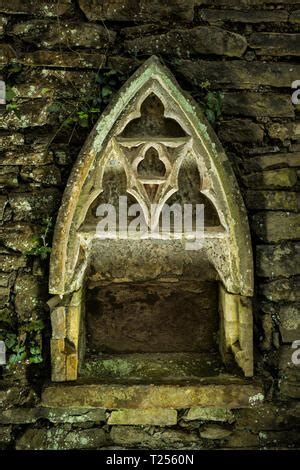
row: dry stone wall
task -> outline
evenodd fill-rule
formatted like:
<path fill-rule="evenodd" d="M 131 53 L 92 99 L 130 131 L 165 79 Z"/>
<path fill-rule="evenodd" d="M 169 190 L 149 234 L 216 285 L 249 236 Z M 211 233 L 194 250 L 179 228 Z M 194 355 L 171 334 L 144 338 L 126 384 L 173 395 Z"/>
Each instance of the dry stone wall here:
<path fill-rule="evenodd" d="M 292 343 L 300 339 L 300 192 L 300 105 L 292 103 L 292 82 L 300 79 L 300 0 L 154 0 L 64 0 L 59 2 L 48 0 L 0 0 L 0 78 L 7 83 L 8 103 L 0 107 L 0 334 L 6 341 L 12 364 L 9 369 L 3 368 L 0 384 L 0 446 L 4 448 L 38 449 L 106 448 L 113 446 L 128 448 L 271 448 L 300 447 L 300 368 L 292 362 Z M 251 227 L 256 269 L 255 325 L 254 334 L 256 375 L 264 381 L 266 401 L 252 409 L 184 409 L 178 413 L 153 411 L 150 417 L 142 411 L 134 419 L 127 413 L 118 415 L 101 409 L 85 410 L 42 409 L 39 404 L 42 382 L 49 377 L 49 314 L 47 307 L 48 256 L 51 245 L 52 228 L 71 167 L 94 122 L 126 78 L 151 54 L 157 55 L 172 71 L 182 87 L 204 106 L 233 165 L 247 206 Z"/>

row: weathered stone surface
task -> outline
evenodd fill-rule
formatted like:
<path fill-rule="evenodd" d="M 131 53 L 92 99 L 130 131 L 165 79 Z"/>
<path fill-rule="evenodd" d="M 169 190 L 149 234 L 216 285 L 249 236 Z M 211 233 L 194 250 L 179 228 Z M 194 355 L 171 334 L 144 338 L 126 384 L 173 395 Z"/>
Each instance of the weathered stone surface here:
<path fill-rule="evenodd" d="M 203 20 L 213 24 L 214 23 L 222 23 L 226 21 L 232 22 L 251 23 L 255 23 L 286 22 L 288 19 L 288 12 L 283 10 L 248 10 L 242 11 L 226 9 L 227 10 L 218 10 L 201 8 L 199 12 L 199 17 Z M 227 7 L 230 7 L 229 3 Z"/>
<path fill-rule="evenodd" d="M 288 168 L 281 168 L 283 169 L 265 171 L 245 176 L 243 180 L 245 184 L 248 188 L 259 188 L 274 189 L 291 188 L 296 185 L 297 179 L 297 175 L 294 169 Z"/>
<path fill-rule="evenodd" d="M 4 217 L 5 211 L 5 209 L 7 205 L 8 201 L 7 196 L 0 196 L 0 221 L 2 221 Z"/>
<path fill-rule="evenodd" d="M 91 422 L 96 423 L 101 423 L 106 421 L 106 413 L 104 409 L 91 409 L 79 408 L 75 409 L 69 408 L 68 409 L 64 408 L 41 408 L 39 410 L 40 416 L 48 420 L 53 423 L 68 423 L 72 424 L 79 423 L 87 423 Z"/>
<path fill-rule="evenodd" d="M 19 171 L 17 167 L 11 166 L 0 166 L 0 188 L 13 188 L 18 186 L 18 177 Z"/>
<path fill-rule="evenodd" d="M 200 429 L 200 437 L 207 439 L 224 439 L 228 437 L 232 434 L 232 431 L 219 425 L 213 424 L 209 424 L 202 426 Z"/>
<path fill-rule="evenodd" d="M 250 47 L 254 48 L 258 54 L 264 55 L 279 56 L 283 56 L 287 55 L 298 56 L 300 53 L 300 34 L 271 33 L 253 33 L 250 38 L 249 43 Z"/>
<path fill-rule="evenodd" d="M 100 68 L 105 64 L 106 57 L 104 54 L 96 53 L 86 53 L 82 52 L 78 54 L 74 52 L 67 52 L 63 51 L 59 52 L 53 51 L 33 51 L 35 52 L 25 53 L 18 58 L 18 62 L 24 65 L 31 66 L 40 66 L 54 67 L 71 68 L 94 68 L 98 70 Z"/>
<path fill-rule="evenodd" d="M 34 100 L 32 101 L 27 101 L 23 103 L 18 105 L 18 114 L 14 110 L 3 112 L 5 113 L 0 114 L 0 128 L 5 129 L 19 129 L 44 125 L 51 122 L 51 115 L 49 113 L 48 108 L 51 103 L 47 100 Z M 54 121 L 53 116 L 52 121 Z"/>
<path fill-rule="evenodd" d="M 195 61 L 187 60 L 177 60 L 173 67 L 180 78 L 181 75 L 187 80 L 194 85 L 200 85 L 207 80 L 211 83 L 212 88 L 225 89 L 229 88 L 242 89 L 255 89 L 260 85 L 272 86 L 277 88 L 286 87 L 290 89 L 292 83 L 296 77 L 300 76 L 300 65 L 297 64 L 264 62 L 253 61 L 249 62 L 240 60 L 228 61 L 209 61 L 199 60 Z"/>
<path fill-rule="evenodd" d="M 79 406 L 92 407 L 99 407 L 108 409 L 133 408 L 139 408 L 143 409 L 152 408 L 188 408 L 194 406 L 215 406 L 233 408 L 237 408 L 248 406 L 253 402 L 252 398 L 261 394 L 261 387 L 257 383 L 251 384 L 238 382 L 234 384 L 204 385 L 192 385 L 188 386 L 172 385 L 108 385 L 104 384 L 94 385 L 76 385 L 70 386 L 65 384 L 46 387 L 43 392 L 42 399 L 42 405 L 47 407 L 70 406 L 75 407 Z"/>
<path fill-rule="evenodd" d="M 300 276 L 296 276 L 289 278 L 285 279 L 281 279 L 275 280 L 260 284 L 260 290 L 263 296 L 264 296 L 269 300 L 276 302 L 277 301 L 300 301 Z"/>
<path fill-rule="evenodd" d="M 2 150 L 11 148 L 13 146 L 19 146 L 24 145 L 24 136 L 20 133 L 12 133 L 8 134 L 4 133 L 5 134 L 0 134 L 0 145 Z M 2 159 L 3 157 L 1 155 L 0 164 L 2 164 Z"/>
<path fill-rule="evenodd" d="M 53 161 L 53 157 L 51 151 L 48 150 L 46 146 L 41 144 L 41 145 L 35 147 L 35 148 L 23 146 L 22 149 L 12 150 L 7 151 L 1 156 L 0 161 L 0 165 L 31 165 L 29 166 L 45 165 Z"/>
<path fill-rule="evenodd" d="M 264 137 L 264 131 L 262 126 L 251 121 L 246 119 L 234 119 L 236 120 L 222 121 L 220 124 L 218 135 L 221 141 L 230 142 L 242 142 L 240 143 L 249 142 L 262 142 Z"/>
<path fill-rule="evenodd" d="M 258 434 L 255 434 L 250 431 L 246 430 L 245 431 L 241 430 L 237 430 L 239 431 L 234 432 L 229 436 L 227 438 L 222 446 L 222 448 L 236 449 L 254 449 L 258 447 L 259 445 L 259 439 Z"/>
<path fill-rule="evenodd" d="M 234 415 L 231 410 L 225 408 L 209 407 L 195 407 L 190 409 L 184 418 L 184 420 L 190 421 L 194 420 L 209 421 L 223 422 L 234 423 L 235 419 Z"/>
<path fill-rule="evenodd" d="M 96 49 L 101 49 L 114 42 L 116 35 L 113 31 L 110 31 L 102 25 L 95 24 L 64 21 L 59 22 L 55 21 L 33 20 L 15 24 L 10 32 L 25 41 L 35 44 L 40 47 L 50 48 L 60 45 L 66 45 L 69 47 L 88 47 Z"/>
<path fill-rule="evenodd" d="M 25 431 L 17 440 L 16 445 L 16 450 L 58 450 L 97 449 L 109 445 L 110 441 L 108 434 L 102 429 L 95 428 L 72 431 L 67 427 L 55 427 L 48 429 L 43 428 L 27 429 Z"/>
<path fill-rule="evenodd" d="M 278 139 L 282 141 L 284 141 L 288 139 L 296 139 L 300 138 L 300 123 L 296 122 L 289 122 L 285 123 L 273 123 L 268 126 L 268 133 L 270 137 L 274 139 Z"/>
<path fill-rule="evenodd" d="M 11 1 L 4 0 L 0 0 L 0 12 L 11 14 L 16 14 L 20 15 L 24 14 L 35 15 L 39 15 L 52 17 L 60 16 L 70 11 L 71 7 L 71 0 L 63 0 L 58 2 L 55 0 L 40 0 L 37 2 L 34 0 L 9 0 Z"/>
<path fill-rule="evenodd" d="M 192 21 L 194 14 L 194 0 L 169 0 L 165 2 L 161 0 L 155 0 L 150 2 L 146 0 L 101 0 L 95 3 L 93 0 L 80 0 L 78 4 L 88 19 L 92 21 L 97 20 L 122 21 L 134 21 L 139 20 L 143 21 L 164 19 L 169 20 L 175 19 L 180 20 Z"/>
<path fill-rule="evenodd" d="M 44 189 L 46 190 L 27 193 L 12 193 L 9 197 L 9 202 L 13 212 L 15 221 L 40 221 L 44 217 L 49 217 L 55 213 L 59 205 L 61 196 L 59 191 L 54 189 Z"/>
<path fill-rule="evenodd" d="M 131 426 L 114 426 L 111 431 L 111 438 L 115 444 L 126 447 L 134 447 L 139 446 L 147 448 L 165 449 L 172 448 L 172 446 L 176 445 L 176 447 L 187 447 L 200 444 L 200 438 L 193 432 L 188 433 L 177 429 L 163 430 L 154 430 L 151 432 L 145 429 Z"/>
<path fill-rule="evenodd" d="M 0 412 L 0 424 L 27 424 L 34 423 L 40 419 L 46 419 L 52 423 L 67 423 L 71 424 L 82 423 L 96 423 L 98 424 L 106 421 L 106 412 L 102 409 L 86 409 L 82 408 L 76 409 L 54 408 L 42 408 L 36 407 L 32 408 L 26 407 L 14 407 Z"/>
<path fill-rule="evenodd" d="M 31 320 L 34 316 L 40 309 L 44 307 L 44 303 L 47 296 L 47 287 L 45 281 L 41 282 L 41 279 L 37 277 L 30 274 L 19 274 L 16 280 L 14 290 L 16 295 L 15 298 L 15 305 L 16 311 L 18 315 L 19 320 L 23 321 L 27 321 Z"/>
<path fill-rule="evenodd" d="M 168 54 L 172 53 L 181 57 L 186 55 L 187 51 L 192 54 L 208 54 L 225 55 L 231 57 L 239 57 L 243 55 L 247 46 L 247 40 L 242 36 L 216 27 L 201 26 L 188 30 L 174 30 L 164 34 L 157 35 L 124 41 L 125 50 L 131 53 L 156 54 Z"/>
<path fill-rule="evenodd" d="M 237 418 L 236 427 L 238 430 L 250 428 L 252 432 L 256 432 L 268 430 L 274 430 L 287 429 L 294 425 L 299 418 L 299 408 L 298 404 L 282 404 L 284 403 L 276 404 L 264 402 L 264 404 L 252 410 L 246 409 L 236 411 Z"/>
<path fill-rule="evenodd" d="M 299 431 L 289 430 L 287 431 L 267 431 L 259 435 L 260 439 L 260 443 L 265 449 L 269 447 L 273 449 L 275 448 L 283 449 L 281 448 L 288 449 L 298 449 L 300 441 Z"/>
<path fill-rule="evenodd" d="M 289 17 L 289 22 L 294 23 L 300 23 L 300 10 L 296 10 L 292 12 Z"/>
<path fill-rule="evenodd" d="M 3 449 L 7 447 L 10 443 L 12 438 L 11 433 L 12 435 L 12 427 L 10 426 L 0 426 L 0 449 Z"/>
<path fill-rule="evenodd" d="M 108 424 L 113 425 L 141 425 L 164 426 L 171 426 L 177 424 L 177 410 L 156 408 L 154 409 L 148 409 L 142 410 L 138 409 L 124 410 L 120 410 L 112 411 L 108 419 Z"/>
<path fill-rule="evenodd" d="M 246 204 L 248 208 L 258 210 L 262 210 L 266 209 L 273 210 L 281 210 L 292 211 L 296 212 L 300 210 L 300 194 L 296 192 L 278 191 L 264 191 L 250 190 L 246 192 Z"/>
<path fill-rule="evenodd" d="M 36 183 L 42 184 L 46 186 L 60 185 L 61 181 L 61 175 L 60 171 L 56 166 L 52 165 L 47 165 L 42 167 L 23 167 L 20 172 L 20 175 L 23 180 L 27 182 L 31 182 L 32 181 Z"/>
<path fill-rule="evenodd" d="M 7 17 L 0 15 L 0 37 L 2 37 L 5 33 L 5 29 L 8 21 Z"/>
<path fill-rule="evenodd" d="M 294 117 L 294 109 L 291 100 L 290 95 L 284 95 L 265 93 L 263 94 L 251 92 L 245 93 L 225 93 L 222 102 L 222 111 L 224 114 L 249 116 L 254 117 L 266 116 L 275 117 Z"/>
<path fill-rule="evenodd" d="M 247 167 L 248 165 L 250 171 L 266 170 L 270 170 L 290 167 L 292 168 L 300 166 L 300 152 L 292 152 L 290 153 L 279 153 L 267 154 L 251 158 L 251 160 L 247 162 Z"/>
<path fill-rule="evenodd" d="M 25 254 L 32 249 L 38 245 L 37 236 L 41 231 L 40 227 L 24 223 L 10 222 L 5 224 L 5 226 L 0 226 L 0 241 L 5 247 Z"/>
<path fill-rule="evenodd" d="M 281 334 L 282 340 L 285 344 L 286 343 L 292 342 L 300 339 L 300 303 L 286 303 L 285 305 L 281 305 L 278 309 L 278 313 L 280 321 L 279 329 Z"/>
<path fill-rule="evenodd" d="M 258 245 L 256 251 L 256 266 L 258 275 L 264 277 L 278 277 L 280 276 L 287 277 L 300 274 L 300 243 L 286 243 L 281 245 L 268 246 Z"/>
<path fill-rule="evenodd" d="M 16 270 L 20 268 L 22 268 L 26 267 L 27 263 L 26 257 L 24 256 L 8 254 L 0 254 L 0 267 L 1 271 L 8 272 Z"/>
<path fill-rule="evenodd" d="M 10 296 L 10 288 L 6 287 L 0 287 L 0 308 L 2 308 L 8 305 L 9 304 Z"/>
<path fill-rule="evenodd" d="M 24 424 L 35 423 L 39 417 L 39 410 L 36 408 L 17 407 L 19 408 L 10 408 L 6 410 L 0 411 L 0 424 Z"/>
<path fill-rule="evenodd" d="M 268 212 L 263 212 L 255 214 L 252 219 L 252 226 L 256 235 L 263 241 L 275 243 L 285 240 L 297 240 L 300 236 L 300 214 L 285 212 L 277 212 L 272 211 Z"/>
<path fill-rule="evenodd" d="M 16 53 L 10 44 L 0 44 L 0 66 L 9 64 L 11 60 L 11 59 L 16 57 Z"/>

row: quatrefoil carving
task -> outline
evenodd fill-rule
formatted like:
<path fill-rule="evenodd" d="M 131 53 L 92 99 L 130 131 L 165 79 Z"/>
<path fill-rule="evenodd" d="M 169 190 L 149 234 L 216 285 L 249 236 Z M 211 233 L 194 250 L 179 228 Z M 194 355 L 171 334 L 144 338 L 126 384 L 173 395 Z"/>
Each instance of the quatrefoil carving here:
<path fill-rule="evenodd" d="M 127 192 L 135 197 L 138 202 L 142 207 L 146 223 L 153 228 L 157 226 L 162 208 L 171 195 L 178 190 L 178 175 L 182 161 L 191 149 L 191 137 L 187 135 L 177 122 L 164 116 L 164 107 L 160 100 L 152 92 L 144 101 L 141 106 L 141 116 L 128 123 L 124 130 L 115 140 L 115 145 L 123 161 L 127 177 Z M 163 169 L 159 174 L 158 169 L 161 164 Z"/>

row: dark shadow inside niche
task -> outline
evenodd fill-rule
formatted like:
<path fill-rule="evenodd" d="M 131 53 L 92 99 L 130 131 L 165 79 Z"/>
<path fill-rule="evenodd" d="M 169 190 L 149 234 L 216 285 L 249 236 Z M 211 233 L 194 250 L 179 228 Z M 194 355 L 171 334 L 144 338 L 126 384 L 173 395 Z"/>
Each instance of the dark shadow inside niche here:
<path fill-rule="evenodd" d="M 184 204 L 192 204 L 193 224 L 193 229 L 195 229 L 194 223 L 196 215 L 196 204 L 204 204 L 204 227 L 221 227 L 220 220 L 216 209 L 212 202 L 205 195 L 200 192 L 201 184 L 200 176 L 196 161 L 192 158 L 187 158 L 182 164 L 179 171 L 178 180 L 178 189 L 166 202 L 170 207 L 174 204 L 179 204 L 183 210 Z M 160 217 L 160 225 L 163 223 Z"/>
<path fill-rule="evenodd" d="M 125 196 L 127 199 L 127 225 L 138 217 L 141 219 L 141 223 L 145 226 L 145 220 L 142 210 L 137 211 L 137 201 L 132 195 L 127 192 L 127 178 L 124 168 L 120 162 L 114 160 L 112 164 L 108 163 L 103 176 L 102 184 L 103 190 L 97 198 L 93 202 L 89 208 L 83 225 L 85 228 L 93 227 L 107 217 L 108 213 L 103 206 L 103 209 L 99 209 L 101 205 L 111 204 L 115 210 L 116 218 L 116 229 L 122 230 L 122 225 L 118 224 L 120 220 L 125 222 L 124 217 L 120 216 L 120 210 L 123 210 L 124 198 Z M 132 209 L 132 213 L 129 208 L 135 205 Z M 120 202 L 120 197 L 123 200 Z M 136 229 L 139 230 L 139 225 Z"/>
<path fill-rule="evenodd" d="M 218 327 L 218 305 L 217 282 L 197 282 L 197 287 L 193 289 L 184 283 L 170 284 L 144 283 L 114 284 L 107 286 L 100 285 L 86 292 L 86 315 L 87 355 L 92 355 L 101 353 L 168 352 L 217 352 L 217 346 L 215 337 Z"/>
<path fill-rule="evenodd" d="M 138 175 L 142 177 L 161 177 L 165 176 L 166 170 L 164 163 L 160 159 L 157 150 L 152 147 L 147 150 L 143 159 L 139 164 L 137 170 Z"/>
<path fill-rule="evenodd" d="M 120 137 L 125 138 L 154 137 L 164 137 L 168 138 L 185 137 L 186 134 L 180 125 L 175 120 L 164 116 L 164 106 L 160 99 L 152 92 L 144 101 L 141 106 L 141 116 L 129 122 L 120 136 Z"/>

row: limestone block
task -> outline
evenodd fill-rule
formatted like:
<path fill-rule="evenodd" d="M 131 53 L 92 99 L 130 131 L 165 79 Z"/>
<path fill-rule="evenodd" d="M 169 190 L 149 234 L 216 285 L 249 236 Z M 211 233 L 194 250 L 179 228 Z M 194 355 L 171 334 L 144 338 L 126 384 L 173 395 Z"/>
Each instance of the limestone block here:
<path fill-rule="evenodd" d="M 32 181 L 38 184 L 46 186 L 51 186 L 60 185 L 61 181 L 61 175 L 60 171 L 56 166 L 52 165 L 44 165 L 46 166 L 34 168 L 30 167 L 23 167 L 20 172 L 20 175 L 23 180 L 27 182 L 31 182 Z"/>
<path fill-rule="evenodd" d="M 256 382 L 242 382 L 238 380 L 229 384 L 220 383 L 208 385 L 204 384 L 194 385 L 117 385 L 103 384 L 71 385 L 65 384 L 53 385 L 45 388 L 42 395 L 42 406 L 49 407 L 84 407 L 112 409 L 124 409 L 126 403 L 126 408 L 133 409 L 166 408 L 179 409 L 200 406 L 206 407 L 211 406 L 231 408 L 241 408 L 256 405 L 256 397 L 263 398 L 261 385 Z M 52 340 L 59 342 L 63 340 Z"/>
<path fill-rule="evenodd" d="M 32 166 L 45 165 L 53 161 L 53 157 L 51 152 L 47 150 L 46 145 L 40 145 L 35 148 L 24 146 L 19 150 L 7 150 L 2 156 L 1 160 L 0 165 L 28 165 Z"/>
<path fill-rule="evenodd" d="M 5 133 L 0 135 L 0 145 L 2 150 L 6 149 L 10 149 L 13 146 L 23 146 L 24 144 L 24 137 L 21 133 L 17 133 L 11 132 L 13 133 Z M 2 165 L 2 160 L 3 156 L 1 158 L 1 163 Z"/>
<path fill-rule="evenodd" d="M 169 20 L 181 20 L 192 21 L 194 14 L 194 0 L 169 0 L 165 2 L 161 0 L 154 0 L 150 2 L 146 0 L 101 0 L 95 3 L 93 0 L 79 0 L 79 6 L 89 20 L 94 21 L 104 20 L 113 21 L 138 21 Z"/>
<path fill-rule="evenodd" d="M 18 176 L 19 172 L 18 168 L 11 166 L 0 166 L 0 188 L 13 188 L 18 186 Z"/>
<path fill-rule="evenodd" d="M 300 53 L 300 34 L 274 33 L 253 33 L 250 37 L 249 45 L 257 51 L 255 52 L 261 55 L 282 56 L 290 55 L 293 56 L 298 56 Z"/>
<path fill-rule="evenodd" d="M 40 227 L 36 225 L 29 224 L 20 222 L 8 222 L 4 226 L 0 226 L 0 241 L 5 247 L 25 254 L 29 251 L 34 248 L 38 245 L 38 236 L 40 233 Z"/>
<path fill-rule="evenodd" d="M 7 23 L 8 20 L 7 17 L 0 15 L 0 37 L 1 37 L 5 34 L 5 30 Z"/>
<path fill-rule="evenodd" d="M 264 131 L 262 126 L 247 119 L 236 119 L 234 120 L 222 121 L 220 124 L 218 135 L 221 141 L 230 142 L 239 142 L 243 143 L 248 142 L 259 143 L 263 141 L 264 135 Z"/>
<path fill-rule="evenodd" d="M 253 216 L 252 221 L 252 226 L 255 233 L 262 241 L 277 243 L 284 240 L 296 240 L 300 238 L 300 214 L 287 212 L 272 211 L 268 212 L 261 212 Z"/>
<path fill-rule="evenodd" d="M 60 192 L 55 189 L 46 189 L 29 193 L 11 193 L 9 197 L 9 202 L 14 214 L 14 220 L 19 221 L 40 221 L 44 217 L 49 217 L 56 212 L 60 201 Z"/>
<path fill-rule="evenodd" d="M 140 425 L 163 426 L 171 426 L 177 424 L 177 410 L 154 408 L 156 409 L 150 409 L 138 410 L 140 409 L 120 410 L 112 411 L 108 419 L 108 424 L 113 425 Z"/>
<path fill-rule="evenodd" d="M 252 188 L 265 188 L 269 189 L 284 188 L 290 188 L 296 185 L 297 179 L 297 175 L 295 170 L 291 168 L 281 168 L 283 169 L 265 171 L 246 176 L 243 179 L 247 187 Z"/>
<path fill-rule="evenodd" d="M 222 113 L 224 114 L 257 117 L 265 116 L 276 117 L 294 117 L 294 108 L 289 95 L 251 92 L 229 92 L 224 94 L 222 101 Z"/>
<path fill-rule="evenodd" d="M 7 111 L 0 115 L 0 128 L 5 129 L 22 129 L 24 128 L 40 126 L 54 122 L 53 116 L 50 115 L 48 109 L 51 104 L 49 100 L 32 100 L 25 103 L 20 104 L 18 107 L 18 114 L 13 110 Z M 1 50 L 0 52 L 0 64 L 1 62 Z"/>
<path fill-rule="evenodd" d="M 40 0 L 37 2 L 34 0 L 10 0 L 9 2 L 6 0 L 0 0 L 0 12 L 9 14 L 24 15 L 39 15 L 48 17 L 54 17 L 63 15 L 71 10 L 71 0 L 63 0 L 58 2 L 55 0 Z"/>
<path fill-rule="evenodd" d="M 200 440 L 195 432 L 188 433 L 181 430 L 173 429 L 155 431 L 151 433 L 146 430 L 147 429 L 131 426 L 113 426 L 111 433 L 111 437 L 115 445 L 135 448 L 142 444 L 144 448 L 157 449 L 168 449 L 173 448 L 176 444 L 185 448 L 188 447 L 199 444 Z"/>
<path fill-rule="evenodd" d="M 232 431 L 226 428 L 219 425 L 213 424 L 207 424 L 209 425 L 205 425 L 200 428 L 200 437 L 207 439 L 224 439 L 228 437 L 232 434 Z"/>
<path fill-rule="evenodd" d="M 92 449 L 97 450 L 110 444 L 110 440 L 108 434 L 103 429 L 95 428 L 71 431 L 68 427 L 61 426 L 57 426 L 49 429 L 32 429 L 28 428 L 17 440 L 16 445 L 16 450 L 79 450 L 77 449 L 87 450 Z"/>
<path fill-rule="evenodd" d="M 243 36 L 215 27 L 203 26 L 199 26 L 192 29 L 186 30 L 172 30 L 165 34 L 144 37 L 131 40 L 126 40 L 124 43 L 125 50 L 131 53 L 154 54 L 169 54 L 170 52 L 181 57 L 186 55 L 187 50 L 191 53 L 225 55 L 231 57 L 239 57 L 243 55 L 247 47 L 247 41 Z"/>
<path fill-rule="evenodd" d="M 289 302 L 296 301 L 300 301 L 300 276 L 295 276 L 290 278 L 282 279 L 275 280 L 263 283 L 260 283 L 260 288 L 262 295 L 266 297 L 268 300 L 276 302 L 279 301 L 285 301 Z"/>
<path fill-rule="evenodd" d="M 187 414 L 184 418 L 184 420 L 189 421 L 195 420 L 206 421 L 226 422 L 231 423 L 235 422 L 235 417 L 231 410 L 224 408 L 210 407 L 204 408 L 206 407 L 193 407 L 195 408 L 190 408 Z"/>
<path fill-rule="evenodd" d="M 66 338 L 67 333 L 66 322 L 66 308 L 61 306 L 56 308 L 51 312 L 52 339 L 62 339 Z"/>
<path fill-rule="evenodd" d="M 52 381 L 56 382 L 65 381 L 66 379 L 66 364 L 65 343 L 65 339 L 50 339 L 51 349 L 51 377 Z"/>
<path fill-rule="evenodd" d="M 19 56 L 18 61 L 20 63 L 27 66 L 34 66 L 38 67 L 42 66 L 60 68 L 73 68 L 78 67 L 86 69 L 93 68 L 98 69 L 105 65 L 106 56 L 104 54 L 96 53 L 89 53 L 81 52 L 78 54 L 74 52 L 64 51 L 60 52 L 52 51 L 32 51 L 34 52 L 25 53 Z"/>
<path fill-rule="evenodd" d="M 69 47 L 86 47 L 96 49 L 100 49 L 104 48 L 109 44 L 113 44 L 116 36 L 115 32 L 111 31 L 99 24 L 80 22 L 35 20 L 31 20 L 15 24 L 12 28 L 12 33 L 24 41 L 38 45 L 40 47 L 50 48 L 61 45 L 65 45 Z"/>
<path fill-rule="evenodd" d="M 300 274 L 300 244 L 288 242 L 283 244 L 269 246 L 265 245 L 258 245 L 256 249 L 256 260 L 257 272 L 259 276 L 272 278 L 282 276 L 287 277 Z"/>
<path fill-rule="evenodd" d="M 249 209 L 260 210 L 280 210 L 296 212 L 300 210 L 300 197 L 299 193 L 295 192 L 285 191 L 269 191 L 248 190 L 246 193 L 246 204 Z"/>
<path fill-rule="evenodd" d="M 174 64 L 174 68 L 178 76 L 183 76 L 187 81 L 193 85 L 200 85 L 207 80 L 211 83 L 212 88 L 222 89 L 222 90 L 230 88 L 246 90 L 247 89 L 257 89 L 258 85 L 271 86 L 277 88 L 285 87 L 290 89 L 291 85 L 295 78 L 300 76 L 300 65 L 293 64 L 282 62 L 275 62 L 277 63 L 253 61 L 249 62 L 241 60 L 235 60 L 226 62 L 222 61 L 188 60 L 179 60 Z"/>
<path fill-rule="evenodd" d="M 20 268 L 25 268 L 27 264 L 27 260 L 25 256 L 10 254 L 0 254 L 0 263 L 1 271 L 8 272 L 17 270 Z"/>
<path fill-rule="evenodd" d="M 203 20 L 213 24 L 214 23 L 221 23 L 226 21 L 244 23 L 251 23 L 255 24 L 274 22 L 278 23 L 281 22 L 286 22 L 288 19 L 288 12 L 281 10 L 249 10 L 243 11 L 233 10 L 229 9 L 231 5 L 225 5 L 229 8 L 225 10 L 218 10 L 202 8 L 199 11 L 199 17 Z"/>

